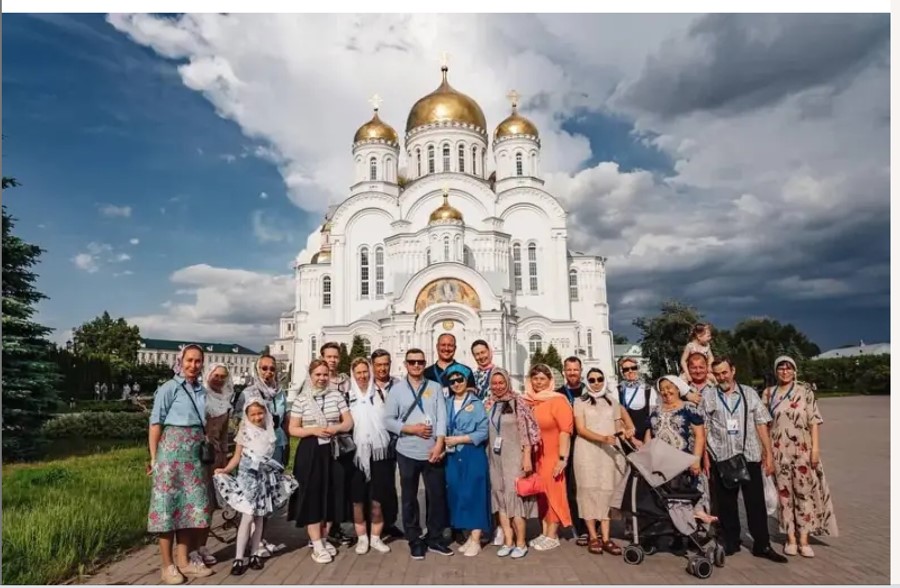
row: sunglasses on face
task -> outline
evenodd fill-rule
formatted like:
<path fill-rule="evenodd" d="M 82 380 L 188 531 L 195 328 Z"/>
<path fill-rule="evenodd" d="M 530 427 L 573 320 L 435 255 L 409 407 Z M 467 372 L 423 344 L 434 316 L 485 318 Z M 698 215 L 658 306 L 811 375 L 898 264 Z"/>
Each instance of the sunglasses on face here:
<path fill-rule="evenodd" d="M 273 374 L 276 370 L 276 368 L 274 367 L 260 367 L 259 370 L 261 372 L 273 372 Z"/>
<path fill-rule="evenodd" d="M 594 377 L 592 378 L 588 378 L 588 382 L 591 383 L 600 383 L 604 382 L 604 378 L 600 377 Z"/>
<path fill-rule="evenodd" d="M 407 365 L 416 366 L 423 366 L 427 363 L 426 362 L 425 360 L 419 360 L 415 359 L 417 360 L 406 360 Z"/>
<path fill-rule="evenodd" d="M 622 370 L 623 373 L 627 373 L 635 371 L 638 371 L 638 367 L 634 366 L 630 366 L 632 367 L 623 367 Z"/>
<path fill-rule="evenodd" d="M 465 378 L 453 378 L 448 380 L 448 382 L 452 385 L 453 385 L 465 382 Z"/>

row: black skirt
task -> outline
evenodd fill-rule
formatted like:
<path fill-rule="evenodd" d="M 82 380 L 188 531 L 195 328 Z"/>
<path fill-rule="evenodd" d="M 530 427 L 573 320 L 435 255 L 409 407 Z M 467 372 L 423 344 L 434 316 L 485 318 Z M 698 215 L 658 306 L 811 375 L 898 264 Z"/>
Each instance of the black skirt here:
<path fill-rule="evenodd" d="M 328 520 L 333 523 L 352 522 L 352 499 L 353 495 L 352 488 L 354 481 L 354 473 L 357 469 L 354 463 L 355 451 L 332 458 L 331 471 L 331 489 L 334 499 L 333 517 Z"/>
<path fill-rule="evenodd" d="M 371 479 L 369 484 L 371 500 L 380 503 L 386 524 L 391 525 L 396 521 L 398 510 L 398 500 L 396 480 L 396 460 L 392 457 L 371 463 Z"/>
<path fill-rule="evenodd" d="M 300 485 L 290 499 L 288 510 L 288 521 L 294 521 L 298 527 L 334 520 L 335 512 L 335 499 L 332 487 L 333 462 L 331 444 L 320 445 L 316 436 L 302 438 L 298 446 L 294 461 L 293 474 Z"/>

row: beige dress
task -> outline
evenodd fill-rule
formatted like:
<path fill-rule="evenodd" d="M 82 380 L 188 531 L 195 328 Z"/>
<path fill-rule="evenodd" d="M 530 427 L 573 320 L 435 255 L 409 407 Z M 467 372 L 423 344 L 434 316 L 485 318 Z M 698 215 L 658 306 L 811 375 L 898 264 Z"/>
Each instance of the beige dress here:
<path fill-rule="evenodd" d="M 498 408 L 494 411 L 488 411 L 489 421 L 489 437 L 488 450 L 492 512 L 504 513 L 508 517 L 532 518 L 536 516 L 536 497 L 521 498 L 516 491 L 516 479 L 522 475 L 522 450 L 516 417 L 514 413 L 502 413 L 502 405 L 494 405 Z M 501 452 L 498 456 L 493 449 L 498 434 L 496 425 L 499 419 L 500 431 L 499 435 L 502 439 Z"/>
<path fill-rule="evenodd" d="M 612 447 L 577 436 L 575 440 L 574 462 L 573 464 L 577 489 L 577 502 L 580 517 L 586 520 L 604 520 L 610 518 L 609 513 L 612 494 L 624 475 L 625 467 L 625 458 Z M 576 419 L 583 418 L 585 427 L 595 433 L 602 435 L 614 435 L 616 431 L 616 420 L 620 414 L 620 405 L 614 394 L 608 393 L 592 404 L 591 399 L 579 398 L 574 405 L 574 414 Z"/>
<path fill-rule="evenodd" d="M 763 393 L 762 400 L 772 413 L 771 437 L 775 463 L 775 478 L 779 496 L 779 516 L 781 531 L 791 535 L 798 531 L 816 535 L 838 536 L 838 530 L 829 488 L 825 478 L 822 461 L 814 468 L 811 463 L 812 442 L 810 428 L 812 424 L 822 425 L 823 420 L 811 388 L 803 382 L 797 382 L 786 397 L 782 392 L 773 399 L 774 388 L 768 388 Z"/>

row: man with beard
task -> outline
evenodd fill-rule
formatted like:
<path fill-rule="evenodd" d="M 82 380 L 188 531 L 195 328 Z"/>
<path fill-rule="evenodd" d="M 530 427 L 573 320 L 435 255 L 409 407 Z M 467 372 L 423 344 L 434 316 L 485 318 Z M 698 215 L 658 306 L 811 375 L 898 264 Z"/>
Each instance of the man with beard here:
<path fill-rule="evenodd" d="M 389 397 L 392 388 L 398 380 L 390 374 L 392 361 L 390 352 L 383 349 L 376 349 L 371 356 L 374 383 L 377 393 L 385 399 Z M 396 525 L 399 507 L 395 487 L 393 500 L 381 504 L 385 523 L 384 533 L 393 538 L 402 538 L 406 535 Z M 392 455 L 393 469 L 396 476 L 396 457 Z"/>
<path fill-rule="evenodd" d="M 588 535 L 585 523 L 579 516 L 577 502 L 577 483 L 574 470 L 574 440 L 571 444 L 569 459 L 566 466 L 566 474 L 567 496 L 572 517 L 574 533 L 577 537 L 577 545 L 586 546 L 588 542 Z M 564 384 L 555 391 L 559 393 L 565 395 L 571 406 L 584 393 L 585 385 L 582 379 L 582 362 L 577 356 L 571 356 L 565 359 L 563 366 Z"/>

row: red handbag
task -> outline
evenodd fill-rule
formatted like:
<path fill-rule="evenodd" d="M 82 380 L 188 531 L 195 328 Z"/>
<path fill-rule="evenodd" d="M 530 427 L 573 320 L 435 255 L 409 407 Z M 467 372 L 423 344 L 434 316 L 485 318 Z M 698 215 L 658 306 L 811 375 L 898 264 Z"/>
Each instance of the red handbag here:
<path fill-rule="evenodd" d="M 520 477 L 516 479 L 516 492 L 521 497 L 528 497 L 537 495 L 545 492 L 542 480 L 539 475 L 533 473 L 531 475 Z"/>

